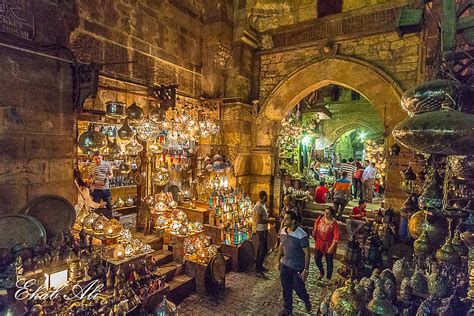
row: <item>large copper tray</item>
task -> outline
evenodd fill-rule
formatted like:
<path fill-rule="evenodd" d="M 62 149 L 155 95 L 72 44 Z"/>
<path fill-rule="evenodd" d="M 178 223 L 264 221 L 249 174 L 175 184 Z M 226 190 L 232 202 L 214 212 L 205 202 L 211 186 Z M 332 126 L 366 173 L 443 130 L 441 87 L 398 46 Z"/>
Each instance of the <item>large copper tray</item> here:
<path fill-rule="evenodd" d="M 44 226 L 48 238 L 56 237 L 59 233 L 68 231 L 74 224 L 76 216 L 75 210 L 73 206 L 69 201 L 62 197 L 54 195 L 46 195 L 37 197 L 30 201 L 26 207 L 22 209 L 21 213 L 29 215 L 37 219 Z"/>
<path fill-rule="evenodd" d="M 0 248 L 11 249 L 17 245 L 25 243 L 27 247 L 35 247 L 41 239 L 46 240 L 46 232 L 44 227 L 38 220 L 31 216 L 22 214 L 11 214 L 0 217 Z"/>

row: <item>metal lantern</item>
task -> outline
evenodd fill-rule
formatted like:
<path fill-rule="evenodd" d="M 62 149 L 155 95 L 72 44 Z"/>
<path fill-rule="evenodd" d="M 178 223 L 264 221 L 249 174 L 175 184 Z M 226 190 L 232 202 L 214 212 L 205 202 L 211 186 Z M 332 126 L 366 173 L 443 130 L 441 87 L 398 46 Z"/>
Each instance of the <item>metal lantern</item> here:
<path fill-rule="evenodd" d="M 431 181 L 420 196 L 418 200 L 419 208 L 422 209 L 426 209 L 434 213 L 438 212 L 442 209 L 443 201 L 442 180 L 437 171 L 436 171 L 431 179 Z"/>
<path fill-rule="evenodd" d="M 151 140 L 157 137 L 160 131 L 158 125 L 153 121 L 151 119 L 145 118 L 137 127 L 137 135 L 140 140 L 144 141 Z"/>
<path fill-rule="evenodd" d="M 396 141 L 411 149 L 425 153 L 466 156 L 474 154 L 474 146 L 471 145 L 474 143 L 474 115 L 468 114 L 458 111 L 442 111 L 438 112 L 430 112 L 417 115 L 407 119 L 400 123 L 393 129 L 392 134 Z"/>
<path fill-rule="evenodd" d="M 407 169 L 403 171 L 402 176 L 402 187 L 404 191 L 410 193 L 414 191 L 415 187 L 416 174 L 413 171 L 410 165 L 409 165 Z"/>
<path fill-rule="evenodd" d="M 125 146 L 126 153 L 129 155 L 132 155 L 137 156 L 142 151 L 144 147 L 136 140 L 136 137 L 133 137 L 131 142 Z"/>
<path fill-rule="evenodd" d="M 170 180 L 170 175 L 168 169 L 164 168 L 159 168 L 155 173 L 153 176 L 153 181 L 155 185 L 160 186 L 165 186 Z"/>
<path fill-rule="evenodd" d="M 125 140 L 131 140 L 134 134 L 133 130 L 128 123 L 128 119 L 126 119 L 122 127 L 117 132 L 120 139 Z"/>
<path fill-rule="evenodd" d="M 443 110 L 457 110 L 469 113 L 473 113 L 473 110 L 471 106 L 472 101 L 474 98 L 474 91 L 468 86 L 455 81 L 443 79 L 434 80 L 425 82 L 405 91 L 401 99 L 401 107 L 411 116 L 427 112 Z"/>
<path fill-rule="evenodd" d="M 137 124 L 141 123 L 144 118 L 144 113 L 142 108 L 138 106 L 134 101 L 126 110 L 127 118 L 132 124 Z"/>
<path fill-rule="evenodd" d="M 118 101 L 108 101 L 105 103 L 106 107 L 106 116 L 112 118 L 123 119 L 127 117 L 126 110 L 126 104 L 122 102 Z"/>
<path fill-rule="evenodd" d="M 166 298 L 166 294 L 165 296 L 164 294 L 162 302 L 157 305 L 153 312 L 153 315 L 158 316 L 173 316 L 178 315 L 178 313 L 176 305 L 170 301 L 169 302 Z"/>
<path fill-rule="evenodd" d="M 368 263 L 372 264 L 373 266 L 377 265 L 381 262 L 382 256 L 381 247 L 381 243 L 379 239 L 375 233 L 372 233 L 367 240 L 367 245 L 368 245 L 365 257 L 366 257 Z"/>
<path fill-rule="evenodd" d="M 88 130 L 80 135 L 78 139 L 78 145 L 83 152 L 89 154 L 98 151 L 102 150 L 107 144 L 107 139 L 104 134 L 94 130 L 92 125 L 89 125 Z"/>
<path fill-rule="evenodd" d="M 345 252 L 345 256 L 344 258 L 345 262 L 351 265 L 357 265 L 360 263 L 361 257 L 361 249 L 359 243 L 353 235 L 350 241 L 349 241 Z"/>
<path fill-rule="evenodd" d="M 156 123 L 158 123 L 158 124 L 162 123 L 166 120 L 166 116 L 165 111 L 160 105 L 152 107 L 149 113 L 149 118 Z"/>
<path fill-rule="evenodd" d="M 395 315 L 399 314 L 397 309 L 390 301 L 386 299 L 381 286 L 379 285 L 381 284 L 376 284 L 376 287 L 374 291 L 373 298 L 367 305 L 367 309 L 375 315 Z"/>

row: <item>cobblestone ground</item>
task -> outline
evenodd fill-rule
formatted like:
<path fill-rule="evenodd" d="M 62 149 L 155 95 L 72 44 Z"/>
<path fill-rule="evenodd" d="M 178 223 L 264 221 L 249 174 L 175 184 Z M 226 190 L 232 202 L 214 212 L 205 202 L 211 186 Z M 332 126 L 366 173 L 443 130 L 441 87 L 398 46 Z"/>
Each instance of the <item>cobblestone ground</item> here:
<path fill-rule="evenodd" d="M 283 301 L 278 270 L 276 268 L 276 250 L 266 260 L 265 265 L 270 271 L 266 273 L 266 279 L 256 277 L 254 272 L 241 273 L 231 272 L 226 275 L 226 287 L 225 292 L 214 297 L 202 295 L 195 293 L 184 300 L 179 306 L 179 315 L 277 315 L 283 308 Z M 311 314 L 316 315 L 321 301 L 328 293 L 329 290 L 334 290 L 335 286 L 328 286 L 324 283 L 317 282 L 316 278 L 319 274 L 315 265 L 313 256 L 312 255 L 309 276 L 306 282 L 306 287 L 311 298 L 313 309 Z M 309 315 L 305 311 L 303 303 L 294 292 L 294 315 Z M 340 266 L 340 262 L 335 261 L 333 280 L 337 277 L 337 270 Z"/>

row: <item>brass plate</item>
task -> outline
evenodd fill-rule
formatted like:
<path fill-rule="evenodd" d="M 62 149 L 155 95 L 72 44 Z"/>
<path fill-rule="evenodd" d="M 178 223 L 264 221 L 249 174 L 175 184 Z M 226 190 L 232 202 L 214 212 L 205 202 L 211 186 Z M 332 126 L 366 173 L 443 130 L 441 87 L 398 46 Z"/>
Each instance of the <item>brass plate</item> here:
<path fill-rule="evenodd" d="M 212 258 L 209 264 L 210 271 L 211 277 L 215 284 L 221 285 L 225 283 L 225 275 L 226 271 L 225 260 L 223 256 L 219 254 L 218 254 Z"/>
<path fill-rule="evenodd" d="M 46 195 L 37 197 L 30 201 L 26 207 L 22 209 L 21 213 L 29 215 L 37 219 L 44 227 L 48 238 L 56 237 L 59 233 L 68 231 L 69 229 L 73 227 L 76 217 L 74 206 L 69 201 L 62 197 L 53 195 Z"/>
<path fill-rule="evenodd" d="M 18 244 L 25 243 L 27 247 L 35 247 L 41 239 L 46 240 L 46 231 L 42 224 L 36 219 L 34 217 L 22 214 L 11 214 L 0 217 L 0 248 L 5 248 L 10 250 Z"/>

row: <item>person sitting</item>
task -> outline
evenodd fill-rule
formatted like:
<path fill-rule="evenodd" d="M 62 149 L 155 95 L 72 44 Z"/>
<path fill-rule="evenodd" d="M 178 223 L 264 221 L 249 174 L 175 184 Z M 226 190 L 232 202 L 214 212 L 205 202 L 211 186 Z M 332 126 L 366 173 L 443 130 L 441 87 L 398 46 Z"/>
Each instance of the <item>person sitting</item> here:
<path fill-rule="evenodd" d="M 325 182 L 323 181 L 321 181 L 319 186 L 316 189 L 314 195 L 314 199 L 315 203 L 325 204 L 326 202 L 326 194 L 330 192 L 328 188 L 325 186 Z"/>
<path fill-rule="evenodd" d="M 88 187 L 85 181 L 76 173 L 74 181 L 78 190 L 78 202 L 75 206 L 76 214 L 80 213 L 84 207 L 94 210 L 97 214 L 105 214 L 103 215 L 110 219 L 113 217 L 108 212 L 104 212 L 104 207 L 106 206 L 106 202 L 103 201 L 99 203 L 95 202 L 92 198 Z"/>
<path fill-rule="evenodd" d="M 356 234 L 362 230 L 368 222 L 366 215 L 366 209 L 367 205 L 366 201 L 362 200 L 359 201 L 359 206 L 353 208 L 349 219 L 346 220 L 347 229 L 349 236 Z M 353 226 L 357 226 L 355 230 L 353 230 Z"/>

